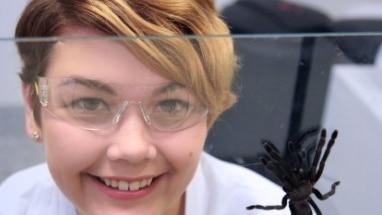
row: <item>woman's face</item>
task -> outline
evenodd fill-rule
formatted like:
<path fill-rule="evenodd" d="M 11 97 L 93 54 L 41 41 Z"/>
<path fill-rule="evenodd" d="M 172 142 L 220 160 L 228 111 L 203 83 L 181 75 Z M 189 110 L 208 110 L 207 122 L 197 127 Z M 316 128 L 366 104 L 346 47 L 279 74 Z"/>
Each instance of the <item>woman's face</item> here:
<path fill-rule="evenodd" d="M 193 126 L 186 129 L 174 132 L 160 132 L 150 127 L 143 118 L 138 102 L 128 105 L 117 123 L 98 131 L 87 130 L 66 121 L 53 116 L 42 107 L 41 112 L 41 127 L 35 126 L 31 112 L 27 113 L 27 126 L 30 131 L 39 130 L 41 134 L 40 142 L 45 146 L 46 159 L 53 178 L 64 194 L 74 203 L 78 214 L 100 215 L 135 214 L 155 215 L 160 214 L 178 214 L 184 203 L 184 192 L 188 184 L 194 175 L 207 133 L 207 126 L 205 118 Z M 49 59 L 49 63 L 46 73 L 46 77 L 65 77 L 88 78 L 97 80 L 115 92 L 119 97 L 136 101 L 146 97 L 155 87 L 139 88 L 124 88 L 123 86 L 131 86 L 156 85 L 170 82 L 145 66 L 127 50 L 124 45 L 116 41 L 104 40 L 66 40 L 55 44 Z M 88 29 L 75 28 L 66 30 L 64 36 L 96 36 L 101 34 Z M 99 103 L 88 101 L 90 103 L 76 103 L 77 107 L 99 108 Z M 93 90 L 92 87 L 79 84 L 78 89 Z M 98 92 L 101 97 L 104 93 L 103 88 Z"/>

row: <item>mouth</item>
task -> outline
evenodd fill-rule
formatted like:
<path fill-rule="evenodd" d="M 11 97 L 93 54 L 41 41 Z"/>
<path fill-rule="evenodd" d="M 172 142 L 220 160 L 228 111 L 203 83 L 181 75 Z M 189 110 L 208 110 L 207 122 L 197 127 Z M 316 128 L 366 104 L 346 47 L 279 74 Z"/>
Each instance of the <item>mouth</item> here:
<path fill-rule="evenodd" d="M 123 191 L 139 191 L 149 187 L 153 184 L 154 181 L 156 181 L 157 177 L 150 177 L 152 178 L 143 179 L 135 181 L 129 181 L 112 179 L 97 177 L 96 178 L 99 182 L 104 184 L 106 186 L 113 189 Z"/>

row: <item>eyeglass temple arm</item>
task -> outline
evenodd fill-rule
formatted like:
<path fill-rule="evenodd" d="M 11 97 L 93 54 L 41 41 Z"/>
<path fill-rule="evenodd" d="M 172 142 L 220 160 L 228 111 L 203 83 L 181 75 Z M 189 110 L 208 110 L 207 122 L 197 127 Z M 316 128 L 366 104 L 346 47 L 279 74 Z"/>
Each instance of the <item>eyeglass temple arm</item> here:
<path fill-rule="evenodd" d="M 37 96 L 39 96 L 39 88 L 37 82 L 38 81 L 34 81 L 34 85 L 35 91 Z"/>

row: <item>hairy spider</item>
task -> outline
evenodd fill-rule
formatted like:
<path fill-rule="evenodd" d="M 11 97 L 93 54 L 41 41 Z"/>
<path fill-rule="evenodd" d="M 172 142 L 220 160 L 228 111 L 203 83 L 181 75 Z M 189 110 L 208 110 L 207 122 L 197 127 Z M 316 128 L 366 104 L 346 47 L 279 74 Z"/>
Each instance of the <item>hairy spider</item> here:
<path fill-rule="evenodd" d="M 287 147 L 290 156 L 289 159 L 283 157 L 277 148 L 269 141 L 262 141 L 263 146 L 267 154 L 261 157 L 261 161 L 266 168 L 272 172 L 281 183 L 286 195 L 282 198 L 281 205 L 271 205 L 267 206 L 259 205 L 252 205 L 247 207 L 248 210 L 257 209 L 269 210 L 276 209 L 280 210 L 285 208 L 289 198 L 289 207 L 292 215 L 312 215 L 311 205 L 317 215 L 322 215 L 322 213 L 316 204 L 312 199 L 310 195 L 313 193 L 319 200 L 324 200 L 335 194 L 335 187 L 341 183 L 338 181 L 332 184 L 330 191 L 325 194 L 321 194 L 321 192 L 313 187 L 322 175 L 327 158 L 338 134 L 337 129 L 333 132 L 321 159 L 322 150 L 326 142 L 326 129 L 321 129 L 320 137 L 316 147 L 311 147 L 306 151 L 302 149 L 302 143 L 307 136 L 311 135 L 317 131 L 317 129 L 311 129 L 300 136 L 295 143 L 288 140 Z M 309 157 L 314 153 L 313 161 Z"/>

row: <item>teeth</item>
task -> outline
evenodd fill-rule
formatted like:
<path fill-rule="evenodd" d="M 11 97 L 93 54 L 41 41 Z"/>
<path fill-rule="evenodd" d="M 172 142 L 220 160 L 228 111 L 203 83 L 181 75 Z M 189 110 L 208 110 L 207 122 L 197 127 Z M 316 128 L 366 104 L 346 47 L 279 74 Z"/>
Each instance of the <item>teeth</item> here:
<path fill-rule="evenodd" d="M 139 182 L 134 182 L 130 183 L 129 188 L 129 190 L 134 191 L 135 191 L 139 190 L 140 186 L 140 182 L 138 181 Z"/>
<path fill-rule="evenodd" d="M 107 179 L 102 180 L 104 181 L 107 186 L 110 186 L 111 184 L 111 180 Z"/>
<path fill-rule="evenodd" d="M 145 179 L 138 181 L 131 182 L 121 181 L 116 180 L 106 179 L 101 178 L 101 181 L 103 181 L 105 185 L 114 188 L 124 191 L 137 191 L 142 188 L 144 188 L 151 185 L 153 178 Z"/>
<path fill-rule="evenodd" d="M 149 178 L 151 179 L 147 179 L 147 186 L 151 185 L 153 178 Z"/>
<path fill-rule="evenodd" d="M 140 187 L 146 187 L 147 185 L 147 180 L 142 180 L 140 183 Z"/>
<path fill-rule="evenodd" d="M 129 184 L 128 183 L 124 181 L 120 181 L 118 184 L 118 189 L 121 190 L 125 190 L 125 191 L 129 190 Z"/>
<path fill-rule="evenodd" d="M 114 180 L 111 181 L 111 186 L 115 188 L 119 187 L 118 186 L 118 181 Z"/>

